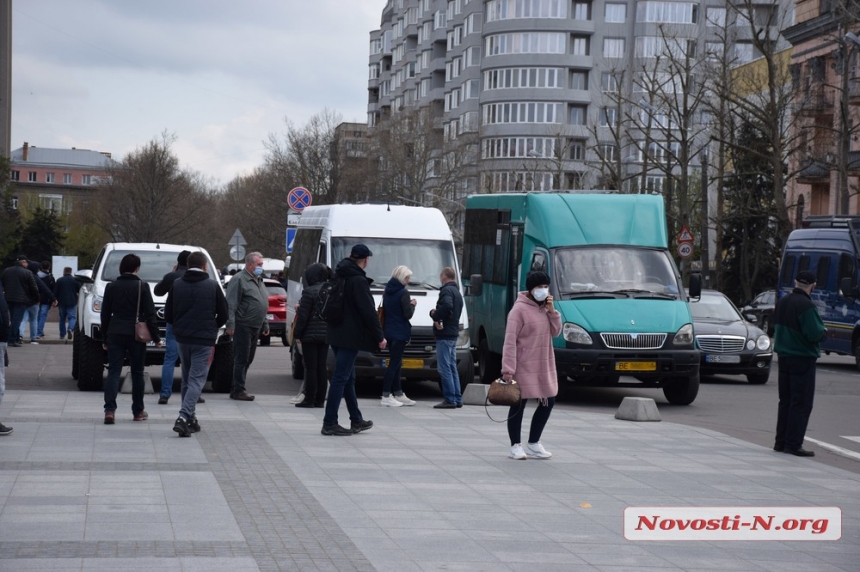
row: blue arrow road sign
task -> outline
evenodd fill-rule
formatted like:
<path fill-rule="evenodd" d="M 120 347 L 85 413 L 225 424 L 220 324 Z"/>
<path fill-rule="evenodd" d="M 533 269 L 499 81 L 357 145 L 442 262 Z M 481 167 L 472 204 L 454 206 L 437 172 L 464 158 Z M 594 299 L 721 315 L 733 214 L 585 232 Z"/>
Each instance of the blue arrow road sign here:
<path fill-rule="evenodd" d="M 293 228 L 286 228 L 286 250 L 288 254 L 292 252 L 293 245 L 295 238 L 297 229 Z"/>

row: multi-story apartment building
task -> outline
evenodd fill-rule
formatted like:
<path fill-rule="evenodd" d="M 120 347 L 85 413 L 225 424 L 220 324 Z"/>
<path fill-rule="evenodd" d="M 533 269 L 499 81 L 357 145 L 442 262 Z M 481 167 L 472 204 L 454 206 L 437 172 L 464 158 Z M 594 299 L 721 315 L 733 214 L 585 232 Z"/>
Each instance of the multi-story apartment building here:
<path fill-rule="evenodd" d="M 795 107 L 794 136 L 798 141 L 799 152 L 794 155 L 791 167 L 797 174 L 789 183 L 786 202 L 794 208 L 795 224 L 799 224 L 805 215 L 860 214 L 860 146 L 857 142 L 860 131 L 860 79 L 857 72 L 860 41 L 851 31 L 860 32 L 860 23 L 847 9 L 848 4 L 823 0 L 796 0 L 796 24 L 784 30 L 783 35 L 793 46 L 791 69 L 795 87 Z"/>
<path fill-rule="evenodd" d="M 720 0 L 682 1 L 654 0 L 389 0 L 382 12 L 381 28 L 370 33 L 368 124 L 372 131 L 402 110 L 418 108 L 430 111 L 442 132 L 441 141 L 470 136 L 478 148 L 477 174 L 469 172 L 460 193 L 589 188 L 661 189 L 666 173 L 698 164 L 697 154 L 690 150 L 679 165 L 680 122 L 674 102 L 676 79 L 666 69 L 666 62 L 704 62 L 707 54 L 723 54 L 727 25 L 726 3 Z M 752 46 L 741 37 L 734 48 L 737 62 L 754 58 Z M 671 94 L 656 98 L 646 93 L 656 86 Z M 695 113 L 697 121 L 706 115 L 701 109 Z"/>
<path fill-rule="evenodd" d="M 22 147 L 12 151 L 10 159 L 10 179 L 12 187 L 12 204 L 16 209 L 29 210 L 39 207 L 53 210 L 58 213 L 68 214 L 74 211 L 87 212 L 93 199 L 93 192 L 100 179 L 109 175 L 110 168 L 115 165 L 108 153 L 79 149 L 54 149 L 31 146 L 26 141 Z"/>

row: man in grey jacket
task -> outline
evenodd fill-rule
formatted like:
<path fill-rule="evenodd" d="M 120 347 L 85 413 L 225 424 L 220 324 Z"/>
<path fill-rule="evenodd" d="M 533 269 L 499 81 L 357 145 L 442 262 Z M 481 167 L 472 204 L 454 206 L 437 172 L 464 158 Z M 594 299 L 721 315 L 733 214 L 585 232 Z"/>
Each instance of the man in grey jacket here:
<path fill-rule="evenodd" d="M 268 300 L 268 293 L 262 281 L 263 269 L 262 253 L 252 252 L 245 257 L 245 266 L 242 271 L 235 274 L 228 284 L 226 295 L 229 309 L 228 319 L 226 325 L 226 333 L 233 337 L 234 366 L 230 398 L 235 400 L 254 401 L 254 396 L 246 393 L 246 378 L 248 369 L 254 358 L 258 339 L 261 333 L 266 335 L 270 332 L 267 320 Z"/>

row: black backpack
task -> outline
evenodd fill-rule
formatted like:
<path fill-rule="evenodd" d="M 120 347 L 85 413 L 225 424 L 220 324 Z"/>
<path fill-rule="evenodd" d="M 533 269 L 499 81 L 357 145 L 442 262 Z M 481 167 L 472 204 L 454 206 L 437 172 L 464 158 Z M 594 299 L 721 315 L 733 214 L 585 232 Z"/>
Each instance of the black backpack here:
<path fill-rule="evenodd" d="M 336 276 L 323 283 L 318 292 L 318 298 L 317 311 L 319 316 L 329 325 L 337 325 L 343 322 L 344 316 L 344 302 L 345 280 Z"/>

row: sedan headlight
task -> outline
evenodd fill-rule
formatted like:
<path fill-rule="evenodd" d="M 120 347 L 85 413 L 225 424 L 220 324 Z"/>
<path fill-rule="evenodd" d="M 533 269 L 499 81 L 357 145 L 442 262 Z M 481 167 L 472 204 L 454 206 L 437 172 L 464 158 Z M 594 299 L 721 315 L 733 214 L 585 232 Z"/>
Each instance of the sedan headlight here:
<path fill-rule="evenodd" d="M 765 334 L 758 336 L 756 343 L 756 348 L 761 351 L 767 351 L 771 346 L 771 341 L 769 337 Z"/>
<path fill-rule="evenodd" d="M 92 305 L 92 310 L 97 313 L 100 313 L 102 304 L 103 298 L 99 296 L 93 296 Z"/>
<path fill-rule="evenodd" d="M 582 345 L 591 345 L 593 342 L 591 337 L 585 329 L 578 325 L 573 323 L 564 323 L 562 332 L 563 337 L 566 341 Z"/>
<path fill-rule="evenodd" d="M 692 324 L 688 323 L 681 327 L 676 333 L 673 341 L 673 345 L 680 346 L 692 345 L 694 337 L 693 334 L 693 328 Z"/>

